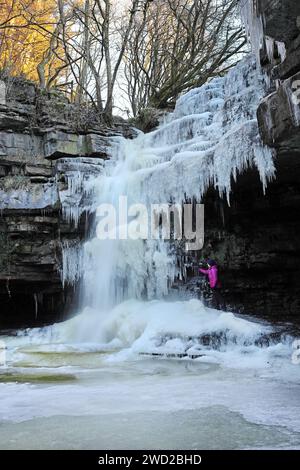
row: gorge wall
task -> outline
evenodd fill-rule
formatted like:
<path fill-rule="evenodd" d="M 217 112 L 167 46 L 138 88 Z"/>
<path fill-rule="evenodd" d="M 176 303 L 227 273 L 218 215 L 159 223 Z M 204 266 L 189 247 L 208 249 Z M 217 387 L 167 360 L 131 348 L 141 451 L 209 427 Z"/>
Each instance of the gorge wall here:
<path fill-rule="evenodd" d="M 258 173 L 252 169 L 240 174 L 233 183 L 230 207 L 212 188 L 205 197 L 205 209 L 206 239 L 202 257 L 208 256 L 217 259 L 221 266 L 223 289 L 223 293 L 229 308 L 253 314 L 261 314 L 280 319 L 287 318 L 297 319 L 300 312 L 300 244 L 299 234 L 300 226 L 299 213 L 300 201 L 300 4 L 297 0 L 250 0 L 244 3 L 244 18 L 253 48 L 257 54 L 257 58 L 266 76 L 268 93 L 259 106 L 257 113 L 260 132 L 263 142 L 275 150 L 276 179 L 269 183 L 264 195 Z M 195 282 L 191 279 L 190 283 L 195 287 Z"/>
<path fill-rule="evenodd" d="M 71 182 L 77 179 L 79 187 L 84 179 L 94 173 L 101 171 L 103 159 L 107 158 L 111 136 L 120 134 L 131 136 L 129 126 L 122 125 L 109 128 L 98 122 L 96 115 L 68 103 L 62 94 L 42 92 L 32 83 L 22 79 L 11 79 L 0 82 L 0 284 L 0 327 L 25 326 L 55 321 L 65 317 L 77 300 L 77 286 L 63 285 L 61 274 L 63 267 L 63 246 L 75 247 L 86 234 L 87 226 L 85 217 L 73 211 L 82 203 L 82 196 L 79 189 L 76 196 L 70 189 Z"/>

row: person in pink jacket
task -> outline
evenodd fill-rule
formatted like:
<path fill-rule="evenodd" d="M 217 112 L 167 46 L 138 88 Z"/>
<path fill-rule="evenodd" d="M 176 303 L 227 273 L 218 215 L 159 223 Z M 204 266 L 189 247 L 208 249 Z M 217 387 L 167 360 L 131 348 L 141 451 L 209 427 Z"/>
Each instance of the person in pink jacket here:
<path fill-rule="evenodd" d="M 215 261 L 211 260 L 207 260 L 208 269 L 199 268 L 199 272 L 200 272 L 208 276 L 209 284 L 211 289 L 219 288 L 220 287 L 218 277 L 218 268 Z"/>
<path fill-rule="evenodd" d="M 220 291 L 221 284 L 220 283 L 218 273 L 218 267 L 215 261 L 210 259 L 207 262 L 208 269 L 199 268 L 199 272 L 203 274 L 207 275 L 212 294 L 212 307 L 219 309 L 224 310 L 224 301 Z"/>

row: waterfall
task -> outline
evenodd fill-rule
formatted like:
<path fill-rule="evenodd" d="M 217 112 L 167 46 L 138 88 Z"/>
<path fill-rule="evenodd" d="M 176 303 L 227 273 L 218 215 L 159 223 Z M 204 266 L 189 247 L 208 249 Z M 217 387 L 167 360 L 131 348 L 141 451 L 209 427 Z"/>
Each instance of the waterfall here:
<path fill-rule="evenodd" d="M 171 354 L 208 359 L 219 362 L 226 361 L 240 363 L 249 351 L 248 365 L 257 360 L 268 365 L 269 355 L 277 354 L 278 348 L 287 357 L 291 342 L 290 338 L 281 342 L 281 331 L 275 338 L 271 326 L 239 318 L 232 314 L 207 308 L 197 299 L 166 298 L 173 281 L 181 274 L 176 262 L 176 242 L 152 236 L 149 230 L 149 210 L 146 217 L 140 217 L 139 208 L 157 204 L 181 208 L 183 202 L 192 201 L 201 202 L 208 188 L 213 186 L 230 205 L 231 184 L 241 172 L 252 167 L 258 169 L 263 189 L 275 173 L 272 153 L 260 140 L 256 112 L 258 104 L 265 92 L 264 80 L 253 56 L 249 55 L 225 76 L 214 78 L 202 87 L 194 89 L 179 98 L 174 111 L 166 115 L 156 130 L 147 134 L 140 132 L 135 139 L 130 140 L 117 136 L 110 139 L 110 158 L 103 162 L 91 161 L 91 169 L 87 160 L 72 164 L 64 172 L 69 185 L 61 189 L 65 217 L 77 223 L 82 212 L 94 213 L 94 224 L 90 231 L 91 237 L 82 245 L 66 243 L 63 255 L 62 277 L 66 283 L 77 282 L 80 277 L 83 284 L 80 314 L 61 324 L 57 324 L 40 331 L 26 332 L 28 339 L 43 344 L 51 343 L 50 348 L 74 349 L 74 343 L 79 350 L 117 351 L 117 361 L 130 355 L 149 354 L 162 355 Z M 129 235 L 131 224 L 139 228 L 133 237 Z M 266 351 L 260 354 L 265 345 Z"/>
<path fill-rule="evenodd" d="M 119 232 L 124 228 L 118 208 L 121 198 L 126 198 L 128 207 L 133 204 L 150 203 L 148 195 L 143 192 L 140 183 L 141 174 L 147 169 L 159 163 L 151 161 L 146 153 L 144 154 L 138 143 L 117 138 L 112 157 L 114 165 L 110 165 L 108 169 L 94 181 L 95 198 L 99 208 L 100 204 L 109 205 L 117 210 L 117 239 L 99 239 L 97 235 L 85 244 L 84 248 L 85 260 L 83 269 L 86 299 L 86 303 L 95 308 L 106 309 L 127 298 L 136 298 L 145 297 L 149 299 L 155 297 L 159 298 L 168 293 L 169 284 L 175 277 L 175 260 L 171 253 L 169 245 L 160 240 L 129 239 L 118 236 Z M 96 227 L 98 219 L 96 216 Z"/>
<path fill-rule="evenodd" d="M 203 86 L 192 90 L 179 98 L 173 112 L 168 114 L 158 128 L 149 134 L 140 133 L 134 140 L 127 140 L 120 137 L 112 138 L 111 157 L 103 166 L 102 170 L 88 181 L 88 189 L 92 196 L 89 209 L 96 212 L 94 236 L 84 244 L 83 262 L 77 249 L 72 251 L 75 260 L 66 261 L 64 277 L 69 280 L 78 279 L 78 271 L 82 269 L 85 295 L 84 304 L 97 310 L 107 310 L 125 299 L 158 299 L 165 296 L 175 277 L 179 274 L 173 244 L 162 240 L 143 237 L 136 239 L 127 239 L 124 235 L 124 223 L 118 209 L 121 200 L 126 197 L 128 207 L 134 204 L 144 204 L 147 208 L 152 204 L 174 203 L 181 205 L 184 201 L 194 199 L 200 201 L 211 184 L 230 202 L 231 181 L 248 167 L 257 167 L 264 189 L 274 174 L 274 165 L 271 151 L 262 145 L 259 136 L 256 114 L 258 103 L 264 94 L 264 81 L 257 68 L 255 58 L 250 55 L 236 66 L 224 77 L 213 79 Z M 116 209 L 117 218 L 116 239 L 100 239 L 97 235 L 97 225 L 101 219 L 98 208 L 108 204 Z M 76 181 L 69 187 L 77 191 L 82 182 L 76 172 Z M 76 258 L 80 261 L 76 270 Z"/>

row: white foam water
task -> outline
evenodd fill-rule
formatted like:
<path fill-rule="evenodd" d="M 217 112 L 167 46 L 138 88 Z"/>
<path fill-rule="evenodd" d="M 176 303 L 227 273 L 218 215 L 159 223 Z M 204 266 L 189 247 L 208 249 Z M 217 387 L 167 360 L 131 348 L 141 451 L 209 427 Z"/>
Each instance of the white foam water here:
<path fill-rule="evenodd" d="M 147 302 L 131 300 L 119 304 L 107 315 L 99 316 L 99 312 L 87 310 L 80 315 L 64 323 L 45 328 L 19 332 L 17 337 L 4 338 L 8 347 L 6 368 L 2 369 L 0 376 L 0 448 L 51 449 L 132 449 L 136 448 L 159 449 L 191 449 L 300 448 L 299 388 L 300 382 L 300 366 L 291 363 L 291 340 L 271 341 L 273 328 L 269 325 L 250 321 L 227 312 L 219 312 L 208 308 L 196 299 L 189 301 L 168 302 L 156 300 Z M 93 325 L 96 318 L 100 325 L 91 337 L 89 322 Z"/>
<path fill-rule="evenodd" d="M 6 342 L 9 348 L 8 355 L 14 361 L 15 353 L 19 354 L 25 346 L 27 353 L 31 351 L 43 354 L 50 353 L 84 353 L 111 352 L 106 360 L 110 362 L 125 362 L 149 355 L 153 357 L 191 359 L 203 362 L 215 363 L 230 368 L 256 368 L 277 376 L 281 374 L 289 381 L 300 381 L 300 368 L 292 364 L 292 336 L 279 334 L 270 324 L 245 319 L 228 312 L 219 311 L 206 307 L 199 299 L 171 302 L 160 300 L 144 301 L 132 299 L 119 304 L 108 312 L 101 313 L 88 307 L 80 314 L 65 322 L 47 327 L 20 331 L 16 337 L 6 338 Z"/>

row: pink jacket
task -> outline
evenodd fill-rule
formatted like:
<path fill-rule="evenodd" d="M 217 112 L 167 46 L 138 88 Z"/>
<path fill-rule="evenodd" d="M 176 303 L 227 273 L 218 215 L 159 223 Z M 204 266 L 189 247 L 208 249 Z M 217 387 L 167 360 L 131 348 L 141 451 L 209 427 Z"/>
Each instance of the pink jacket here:
<path fill-rule="evenodd" d="M 200 268 L 199 271 L 202 273 L 207 275 L 209 280 L 210 287 L 213 289 L 217 287 L 219 287 L 218 278 L 218 269 L 216 265 L 212 266 L 208 269 L 204 269 Z"/>

